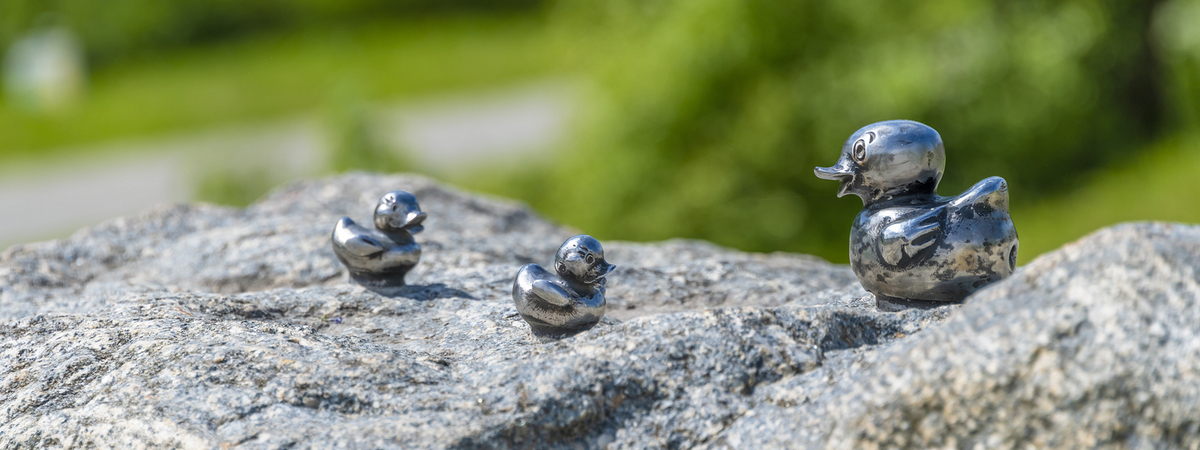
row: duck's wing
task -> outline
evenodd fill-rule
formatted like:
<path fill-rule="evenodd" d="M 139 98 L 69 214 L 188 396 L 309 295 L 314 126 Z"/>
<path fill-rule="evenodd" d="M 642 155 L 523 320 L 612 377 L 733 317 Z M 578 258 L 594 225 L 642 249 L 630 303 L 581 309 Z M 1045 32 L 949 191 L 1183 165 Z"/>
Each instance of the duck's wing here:
<path fill-rule="evenodd" d="M 969 209 L 970 217 L 984 216 L 997 211 L 1008 214 L 1008 185 L 1002 177 L 990 177 L 981 181 L 943 205 L 931 208 L 929 211 L 888 224 L 882 230 L 879 246 L 879 252 L 884 262 L 894 266 L 919 259 L 924 251 L 938 243 L 942 234 L 942 223 L 948 214 L 967 214 Z"/>
<path fill-rule="evenodd" d="M 913 261 L 925 250 L 937 243 L 941 230 L 941 221 L 945 208 L 941 207 L 935 207 L 928 211 L 912 217 L 890 223 L 883 228 L 879 244 L 879 253 L 883 260 L 888 264 L 896 266 L 905 261 Z"/>
<path fill-rule="evenodd" d="M 520 269 L 514 282 L 514 290 L 513 295 L 519 309 L 524 309 L 529 302 L 541 302 L 554 305 L 564 306 L 570 303 L 571 295 L 561 286 L 551 280 L 555 275 L 536 264 L 528 264 Z"/>
<path fill-rule="evenodd" d="M 354 223 L 351 219 L 344 217 L 337 222 L 332 235 L 332 239 L 335 250 L 362 257 L 378 254 L 386 250 L 385 246 L 371 236 L 371 231 Z"/>
<path fill-rule="evenodd" d="M 960 208 L 974 206 L 984 206 L 999 211 L 1008 212 L 1009 205 L 1008 194 L 1008 185 L 1002 177 L 989 177 L 977 183 L 969 189 L 951 200 L 948 205 L 951 208 Z"/>
<path fill-rule="evenodd" d="M 544 279 L 540 279 L 533 282 L 531 288 L 531 293 L 547 303 L 559 306 L 565 306 L 571 303 L 571 296 L 563 287 Z"/>

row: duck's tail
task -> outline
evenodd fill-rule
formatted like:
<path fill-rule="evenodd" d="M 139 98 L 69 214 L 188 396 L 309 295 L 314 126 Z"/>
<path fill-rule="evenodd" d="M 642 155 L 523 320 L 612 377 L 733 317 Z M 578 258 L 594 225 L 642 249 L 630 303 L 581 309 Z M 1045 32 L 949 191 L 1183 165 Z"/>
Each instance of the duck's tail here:
<path fill-rule="evenodd" d="M 969 189 L 953 199 L 950 203 L 956 207 L 961 207 L 973 205 L 985 205 L 994 210 L 1008 212 L 1009 208 L 1008 186 L 1006 181 L 1000 177 L 993 176 L 985 179 L 977 183 Z"/>

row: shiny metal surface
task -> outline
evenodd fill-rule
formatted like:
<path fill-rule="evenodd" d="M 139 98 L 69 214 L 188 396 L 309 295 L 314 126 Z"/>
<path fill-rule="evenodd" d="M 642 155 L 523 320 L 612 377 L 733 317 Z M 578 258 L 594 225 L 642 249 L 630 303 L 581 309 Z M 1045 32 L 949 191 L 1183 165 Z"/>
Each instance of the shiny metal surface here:
<path fill-rule="evenodd" d="M 555 267 L 556 275 L 535 264 L 528 264 L 518 271 L 513 287 L 513 300 L 519 313 L 530 326 L 534 335 L 546 337 L 566 337 L 592 328 L 604 316 L 606 303 L 604 298 L 606 277 L 615 267 L 604 259 L 603 249 L 597 240 L 588 235 L 577 235 L 564 242 L 556 254 Z"/>
<path fill-rule="evenodd" d="M 421 249 L 412 236 L 422 231 L 426 214 L 420 210 L 416 197 L 406 191 L 392 191 L 381 197 L 374 213 L 374 229 L 369 229 L 358 225 L 346 216 L 337 222 L 331 236 L 333 250 L 338 259 L 348 270 L 352 280 L 371 290 L 384 295 L 395 295 L 400 287 L 405 285 L 404 277 L 420 261 Z"/>
<path fill-rule="evenodd" d="M 850 262 L 862 286 L 877 296 L 881 308 L 936 302 L 957 302 L 984 286 L 1008 276 L 1015 270 L 1018 247 L 1017 233 L 1008 212 L 1008 186 L 1001 177 L 989 177 L 956 197 L 942 197 L 935 194 L 945 163 L 943 142 L 937 132 L 924 124 L 902 119 L 871 124 L 855 132 L 844 144 L 839 162 L 832 167 L 817 167 L 814 172 L 819 178 L 841 182 L 838 195 L 854 194 L 862 199 L 864 207 L 852 224 L 850 238 Z"/>

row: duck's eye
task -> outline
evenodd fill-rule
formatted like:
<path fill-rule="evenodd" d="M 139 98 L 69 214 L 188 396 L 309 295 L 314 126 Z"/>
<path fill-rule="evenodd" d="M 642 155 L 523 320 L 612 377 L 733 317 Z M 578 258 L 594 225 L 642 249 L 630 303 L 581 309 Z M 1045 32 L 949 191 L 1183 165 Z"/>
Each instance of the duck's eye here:
<path fill-rule="evenodd" d="M 585 256 L 585 260 L 588 265 L 593 264 L 595 259 L 594 260 L 594 256 L 590 254 L 589 254 Z"/>
<path fill-rule="evenodd" d="M 853 156 L 856 161 L 860 163 L 864 161 L 866 156 L 865 142 L 861 138 L 855 142 L 853 149 Z"/>
<path fill-rule="evenodd" d="M 873 132 L 867 132 L 867 139 L 868 137 L 867 143 L 871 143 L 875 140 L 876 136 L 877 135 Z"/>

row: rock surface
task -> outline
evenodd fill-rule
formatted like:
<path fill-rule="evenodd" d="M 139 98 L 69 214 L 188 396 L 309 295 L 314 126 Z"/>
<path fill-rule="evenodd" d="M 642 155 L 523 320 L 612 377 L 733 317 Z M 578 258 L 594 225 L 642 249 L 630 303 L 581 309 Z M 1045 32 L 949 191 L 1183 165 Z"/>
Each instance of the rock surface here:
<path fill-rule="evenodd" d="M 577 232 L 548 223 L 519 204 L 462 193 L 419 177 L 355 174 L 285 186 L 244 211 L 200 205 L 164 207 L 80 231 L 66 240 L 12 247 L 0 259 L 0 447 L 223 448 L 516 448 L 1007 447 L 1200 447 L 1200 228 L 1165 224 L 1135 224 L 1104 230 L 1022 267 L 1012 278 L 977 293 L 963 306 L 880 313 L 846 267 L 799 255 L 742 253 L 691 240 L 646 244 L 604 242 L 607 258 L 620 267 L 610 277 L 608 317 L 588 333 L 548 343 L 532 338 L 510 302 L 511 276 L 526 262 L 549 263 L 558 244 Z M 414 192 L 429 215 L 421 264 L 407 278 L 413 286 L 400 297 L 384 298 L 349 283 L 329 248 L 328 234 L 338 216 L 366 220 L 380 194 L 396 188 Z"/>

